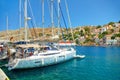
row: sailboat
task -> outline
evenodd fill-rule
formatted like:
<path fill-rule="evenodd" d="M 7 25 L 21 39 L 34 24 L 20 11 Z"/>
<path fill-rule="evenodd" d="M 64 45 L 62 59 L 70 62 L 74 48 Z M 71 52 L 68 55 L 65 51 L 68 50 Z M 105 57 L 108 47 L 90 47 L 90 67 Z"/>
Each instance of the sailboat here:
<path fill-rule="evenodd" d="M 5 52 L 4 47 L 4 45 L 1 44 L 0 47 L 0 60 L 6 59 L 7 57 L 7 49 Z"/>
<path fill-rule="evenodd" d="M 8 37 L 8 15 L 6 20 L 7 24 L 6 27 L 7 25 L 6 34 L 7 32 L 6 36 L 7 34 L 6 39 L 7 40 L 2 40 L 4 41 L 0 42 L 0 60 L 3 60 L 9 58 L 9 55 L 13 55 L 16 51 L 15 49 L 11 47 L 12 48 L 8 48 L 7 42 L 8 43 L 9 42 Z M 11 54 L 9 54 L 10 51 Z"/>
<path fill-rule="evenodd" d="M 74 58 L 75 55 L 76 57 L 76 50 L 73 48 L 72 47 L 61 49 L 51 44 L 52 45 L 46 45 L 30 44 L 26 44 L 22 45 L 17 45 L 17 51 L 15 57 L 11 60 L 9 61 L 8 66 L 8 70 L 21 69 L 33 68 L 38 67 L 48 66 L 51 65 L 56 64 L 67 61 Z M 27 13 L 26 15 L 27 11 L 26 13 L 27 9 L 26 7 L 27 3 L 27 0 L 25 0 L 25 18 L 27 18 Z M 26 24 L 27 26 L 27 21 L 25 21 L 25 27 L 27 27 Z M 44 0 L 42 0 L 43 6 L 44 8 Z M 60 0 L 58 0 L 58 3 L 60 3 Z M 52 1 L 54 0 L 50 0 Z"/>

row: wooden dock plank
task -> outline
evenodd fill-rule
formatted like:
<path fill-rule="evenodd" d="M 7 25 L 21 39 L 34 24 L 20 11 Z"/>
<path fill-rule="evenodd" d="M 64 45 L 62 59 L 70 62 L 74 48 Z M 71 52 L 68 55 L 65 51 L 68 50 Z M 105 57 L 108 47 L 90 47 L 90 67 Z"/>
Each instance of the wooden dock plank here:
<path fill-rule="evenodd" d="M 0 67 L 0 80 L 9 80 L 9 79 L 6 75 L 2 70 Z"/>

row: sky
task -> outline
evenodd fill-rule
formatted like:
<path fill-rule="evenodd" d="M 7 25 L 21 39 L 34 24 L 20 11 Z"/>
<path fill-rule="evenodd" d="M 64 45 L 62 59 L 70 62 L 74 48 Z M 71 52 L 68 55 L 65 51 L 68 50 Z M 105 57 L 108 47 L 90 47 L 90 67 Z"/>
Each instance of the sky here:
<path fill-rule="evenodd" d="M 67 0 L 70 17 L 72 26 L 74 27 L 81 26 L 93 25 L 94 26 L 99 25 L 103 25 L 108 23 L 112 21 L 113 22 L 118 22 L 120 19 L 120 0 Z M 19 0 L 0 0 L 0 31 L 6 30 L 6 18 L 8 15 L 8 29 L 11 30 L 15 30 L 20 28 L 19 19 Z M 37 27 L 41 27 L 42 26 L 41 1 L 42 0 L 28 0 L 28 4 L 29 6 L 29 1 L 32 9 L 32 13 L 30 7 L 28 6 L 28 16 L 31 17 L 31 20 L 28 21 L 29 27 L 36 26 L 32 24 L 35 22 Z M 51 25 L 50 10 L 50 0 L 45 0 L 45 17 L 44 15 L 45 23 L 45 27 L 47 27 Z M 68 19 L 66 11 L 65 3 L 64 1 L 66 0 L 61 0 L 61 7 L 63 15 L 65 19 L 65 21 L 67 25 L 67 27 L 69 26 Z M 57 0 L 54 0 L 54 25 L 57 26 Z M 24 25 L 24 8 L 23 10 L 24 5 L 24 3 L 23 5 L 24 0 L 20 0 L 22 1 L 22 9 L 21 13 L 22 17 L 21 27 L 25 26 Z M 61 26 L 65 27 L 64 22 L 62 16 L 60 20 Z M 33 14 L 34 17 L 30 16 L 32 15 L 33 12 Z"/>

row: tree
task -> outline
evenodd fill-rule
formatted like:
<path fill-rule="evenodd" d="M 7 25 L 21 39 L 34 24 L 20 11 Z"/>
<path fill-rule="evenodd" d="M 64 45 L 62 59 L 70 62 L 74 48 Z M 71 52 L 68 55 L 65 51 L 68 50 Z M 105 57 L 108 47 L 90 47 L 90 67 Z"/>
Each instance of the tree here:
<path fill-rule="evenodd" d="M 120 23 L 120 20 L 117 22 Z"/>
<path fill-rule="evenodd" d="M 106 35 L 100 34 L 99 34 L 98 37 L 100 39 L 101 39 Z"/>
<path fill-rule="evenodd" d="M 112 34 L 114 31 L 114 29 L 111 29 Z"/>
<path fill-rule="evenodd" d="M 98 24 L 97 28 L 101 28 L 103 26 L 99 25 Z"/>
<path fill-rule="evenodd" d="M 39 33 L 39 37 L 43 36 L 43 33 Z"/>
<path fill-rule="evenodd" d="M 95 34 L 92 34 L 91 37 L 94 38 Z"/>
<path fill-rule="evenodd" d="M 90 28 L 88 27 L 86 27 L 84 28 L 85 32 L 89 32 L 88 33 L 90 32 Z"/>
<path fill-rule="evenodd" d="M 107 33 L 109 32 L 105 31 L 103 33 L 98 35 L 98 38 L 101 39 L 105 37 L 105 35 L 109 34 Z"/>
<path fill-rule="evenodd" d="M 110 22 L 107 24 L 113 26 L 115 23 L 114 22 Z"/>
<path fill-rule="evenodd" d="M 114 40 L 115 38 L 115 36 L 112 36 L 111 39 Z"/>
<path fill-rule="evenodd" d="M 116 37 L 120 37 L 120 33 L 116 34 L 113 35 Z"/>
<path fill-rule="evenodd" d="M 94 42 L 94 40 L 89 38 L 86 38 L 85 42 L 83 43 Z"/>
<path fill-rule="evenodd" d="M 78 39 L 75 40 L 76 44 L 78 44 L 79 46 L 80 43 Z"/>
<path fill-rule="evenodd" d="M 74 34 L 74 39 L 77 39 L 79 35 L 80 34 Z"/>
<path fill-rule="evenodd" d="M 46 34 L 47 37 L 51 36 L 51 34 Z"/>
<path fill-rule="evenodd" d="M 84 33 L 82 29 L 79 34 L 80 36 L 84 36 Z"/>
<path fill-rule="evenodd" d="M 105 31 L 101 34 L 106 35 L 109 33 L 106 31 Z"/>
<path fill-rule="evenodd" d="M 74 33 L 77 35 L 79 35 L 81 33 L 78 31 Z"/>
<path fill-rule="evenodd" d="M 117 37 L 120 37 L 120 33 L 119 34 L 118 32 Z"/>

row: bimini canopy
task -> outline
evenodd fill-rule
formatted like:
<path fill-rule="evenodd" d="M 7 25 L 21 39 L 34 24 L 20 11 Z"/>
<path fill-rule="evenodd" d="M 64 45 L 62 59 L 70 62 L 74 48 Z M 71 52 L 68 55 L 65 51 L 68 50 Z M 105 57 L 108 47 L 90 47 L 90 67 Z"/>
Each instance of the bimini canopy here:
<path fill-rule="evenodd" d="M 34 48 L 40 48 L 40 45 L 36 44 L 24 44 L 22 45 L 18 45 L 15 47 L 27 48 L 33 47 Z"/>

